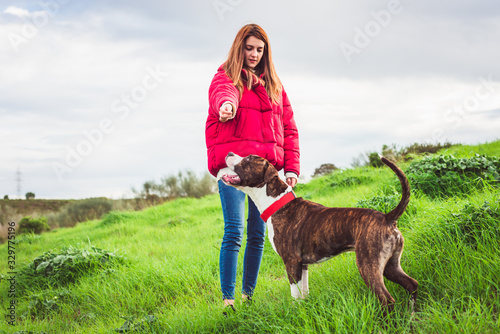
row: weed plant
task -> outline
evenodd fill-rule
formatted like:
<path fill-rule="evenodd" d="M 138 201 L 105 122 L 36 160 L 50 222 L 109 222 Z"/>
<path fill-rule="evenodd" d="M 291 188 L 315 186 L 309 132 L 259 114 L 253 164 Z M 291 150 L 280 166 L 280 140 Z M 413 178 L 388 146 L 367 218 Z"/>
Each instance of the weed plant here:
<path fill-rule="evenodd" d="M 119 256 L 112 252 L 102 250 L 93 246 L 88 249 L 69 246 L 56 253 L 48 251 L 37 257 L 30 263 L 22 268 L 19 272 L 17 278 L 18 294 L 26 290 L 36 290 L 61 287 L 75 282 L 84 276 L 94 274 L 102 270 L 111 268 L 115 265 L 124 263 L 123 257 Z"/>
<path fill-rule="evenodd" d="M 412 162 L 406 171 L 407 176 L 413 188 L 418 190 L 431 197 L 450 197 L 469 194 L 473 189 L 481 188 L 486 184 L 498 184 L 500 181 L 500 157 L 494 157 L 477 155 L 471 158 L 457 158 L 452 155 L 438 155 L 434 156 L 429 156 L 419 160 Z"/>

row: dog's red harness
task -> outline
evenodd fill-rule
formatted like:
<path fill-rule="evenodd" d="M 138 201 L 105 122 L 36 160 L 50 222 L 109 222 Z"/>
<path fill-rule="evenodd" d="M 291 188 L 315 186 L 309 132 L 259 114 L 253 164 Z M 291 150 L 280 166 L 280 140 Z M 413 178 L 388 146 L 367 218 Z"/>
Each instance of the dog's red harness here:
<path fill-rule="evenodd" d="M 277 211 L 285 205 L 295 199 L 296 197 L 295 193 L 292 191 L 286 194 L 277 201 L 275 202 L 265 210 L 264 211 L 260 216 L 263 221 L 266 222 L 269 218 L 271 216 Z"/>

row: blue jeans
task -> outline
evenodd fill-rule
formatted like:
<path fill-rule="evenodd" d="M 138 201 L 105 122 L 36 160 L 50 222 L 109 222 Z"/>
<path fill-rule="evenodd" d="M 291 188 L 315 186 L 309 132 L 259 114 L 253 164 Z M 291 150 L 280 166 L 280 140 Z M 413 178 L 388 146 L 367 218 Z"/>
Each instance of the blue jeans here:
<path fill-rule="evenodd" d="M 233 187 L 225 184 L 220 180 L 218 184 L 224 219 L 225 224 L 224 229 L 224 234 L 220 254 L 220 276 L 223 299 L 234 299 L 238 255 L 241 245 L 244 229 L 244 224 L 245 194 Z M 243 268 L 242 293 L 249 296 L 253 295 L 255 289 L 264 247 L 266 226 L 264 221 L 260 217 L 260 213 L 252 200 L 248 198 L 247 240 L 244 257 Z"/>

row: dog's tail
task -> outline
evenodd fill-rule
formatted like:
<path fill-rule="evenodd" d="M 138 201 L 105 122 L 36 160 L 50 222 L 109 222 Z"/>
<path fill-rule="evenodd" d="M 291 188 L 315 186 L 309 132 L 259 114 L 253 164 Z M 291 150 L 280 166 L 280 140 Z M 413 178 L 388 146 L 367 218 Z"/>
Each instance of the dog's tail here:
<path fill-rule="evenodd" d="M 395 209 L 386 214 L 386 218 L 387 222 L 391 223 L 395 221 L 402 215 L 406 208 L 409 202 L 410 198 L 410 186 L 408 181 L 403 171 L 392 162 L 384 157 L 381 157 L 382 162 L 392 169 L 396 174 L 401 184 L 402 188 L 402 196 L 401 200 Z"/>

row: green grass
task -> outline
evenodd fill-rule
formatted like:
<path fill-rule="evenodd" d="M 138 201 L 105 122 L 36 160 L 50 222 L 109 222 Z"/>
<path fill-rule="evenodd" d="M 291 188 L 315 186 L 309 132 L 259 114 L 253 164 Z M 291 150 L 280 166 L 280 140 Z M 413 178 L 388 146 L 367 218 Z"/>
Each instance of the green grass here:
<path fill-rule="evenodd" d="M 354 253 L 343 254 L 327 262 L 310 266 L 310 297 L 302 302 L 292 301 L 283 263 L 267 241 L 253 305 L 244 305 L 237 300 L 237 313 L 223 317 L 219 281 L 218 257 L 223 230 L 223 221 L 218 194 L 198 199 L 180 199 L 138 212 L 112 212 L 103 219 L 79 224 L 73 228 L 63 228 L 37 236 L 19 236 L 15 248 L 16 272 L 47 251 L 57 253 L 70 246 L 82 250 L 94 247 L 120 255 L 125 261 L 78 277 L 75 282 L 50 286 L 36 283 L 16 296 L 17 325 L 11 326 L 3 319 L 10 302 L 7 268 L 8 244 L 0 245 L 0 272 L 5 276 L 0 285 L 0 305 L 2 314 L 0 332 L 11 333 L 22 331 L 38 333 L 117 333 L 113 330 L 127 325 L 141 327 L 143 333 L 499 333 L 500 287 L 500 247 L 498 229 L 482 211 L 487 201 L 495 214 L 498 209 L 499 189 L 493 186 L 470 192 L 467 196 L 447 198 L 430 198 L 420 194 L 412 195 L 410 212 L 400 218 L 399 226 L 405 236 L 405 250 L 402 257 L 402 267 L 420 283 L 415 313 L 411 315 L 407 305 L 408 297 L 401 287 L 391 282 L 385 282 L 396 301 L 395 311 L 384 320 L 378 301 L 363 282 L 356 267 Z M 388 197 L 400 190 L 396 176 L 387 168 L 360 168 L 336 173 L 316 179 L 295 189 L 298 195 L 329 206 L 355 206 L 357 202 Z M 472 237 L 464 227 L 464 214 L 479 214 L 480 221 Z M 480 145 L 483 154 L 500 156 L 500 142 Z M 464 157 L 478 148 L 462 146 L 449 153 Z M 241 275 L 237 281 L 237 291 L 241 290 Z"/>
<path fill-rule="evenodd" d="M 455 145 L 447 149 L 440 150 L 438 153 L 441 154 L 452 154 L 460 158 L 464 157 L 465 158 L 471 157 L 477 154 L 493 156 L 499 156 L 500 148 L 500 140 L 476 145 Z"/>

